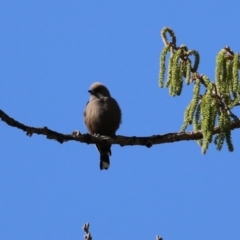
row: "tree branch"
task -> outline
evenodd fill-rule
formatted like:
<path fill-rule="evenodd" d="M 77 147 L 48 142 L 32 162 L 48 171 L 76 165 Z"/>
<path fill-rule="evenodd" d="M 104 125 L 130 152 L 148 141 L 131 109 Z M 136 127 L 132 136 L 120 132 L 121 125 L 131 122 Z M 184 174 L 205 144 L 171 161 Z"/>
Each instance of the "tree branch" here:
<path fill-rule="evenodd" d="M 89 223 L 85 223 L 83 227 L 84 233 L 85 231 L 84 238 L 86 240 L 92 240 L 92 238 L 91 234 L 89 230 L 90 224 Z"/>
<path fill-rule="evenodd" d="M 31 137 L 34 134 L 45 135 L 47 139 L 57 140 L 60 144 L 69 141 L 77 141 L 83 143 L 89 144 L 104 143 L 117 144 L 121 146 L 129 146 L 138 145 L 145 146 L 149 148 L 153 145 L 167 143 L 171 143 L 180 141 L 199 140 L 203 138 L 201 131 L 193 132 L 181 132 L 169 133 L 162 135 L 154 135 L 147 137 L 138 137 L 134 136 L 130 137 L 122 136 L 119 135 L 115 137 L 101 136 L 99 135 L 95 136 L 88 134 L 82 134 L 76 130 L 71 134 L 62 134 L 47 128 L 48 127 L 37 128 L 25 125 L 17 121 L 10 117 L 4 112 L 0 108 L 0 119 L 6 123 L 10 126 L 15 127 L 24 131 L 26 135 Z M 231 122 L 231 130 L 235 129 L 240 128 L 240 119 L 236 119 Z M 214 128 L 214 134 L 220 133 L 220 129 L 218 126 Z"/>

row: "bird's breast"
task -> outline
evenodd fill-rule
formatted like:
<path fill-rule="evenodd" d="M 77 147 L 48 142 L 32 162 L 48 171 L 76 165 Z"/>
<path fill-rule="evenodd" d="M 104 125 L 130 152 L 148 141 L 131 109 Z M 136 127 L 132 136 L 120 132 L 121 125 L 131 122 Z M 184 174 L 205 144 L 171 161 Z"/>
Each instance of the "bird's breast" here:
<path fill-rule="evenodd" d="M 91 134 L 95 134 L 96 133 L 102 135 L 110 135 L 114 134 L 119 127 L 121 120 L 121 111 L 116 101 L 112 98 L 110 98 L 104 97 L 104 98 L 93 100 L 89 102 L 86 108 L 85 113 L 85 123 L 88 129 Z"/>

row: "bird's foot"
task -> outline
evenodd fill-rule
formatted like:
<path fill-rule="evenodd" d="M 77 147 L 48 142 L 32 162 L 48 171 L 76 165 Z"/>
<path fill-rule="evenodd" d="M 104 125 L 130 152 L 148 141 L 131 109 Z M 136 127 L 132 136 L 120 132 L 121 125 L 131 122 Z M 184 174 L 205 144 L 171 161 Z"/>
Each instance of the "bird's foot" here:
<path fill-rule="evenodd" d="M 80 131 L 76 130 L 72 132 L 72 136 L 76 137 L 81 135 Z"/>

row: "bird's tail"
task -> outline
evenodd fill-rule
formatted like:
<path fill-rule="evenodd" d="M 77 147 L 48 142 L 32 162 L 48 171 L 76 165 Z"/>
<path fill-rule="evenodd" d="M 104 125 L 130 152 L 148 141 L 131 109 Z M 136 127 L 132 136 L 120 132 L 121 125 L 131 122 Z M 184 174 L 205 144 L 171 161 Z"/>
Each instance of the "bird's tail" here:
<path fill-rule="evenodd" d="M 107 170 L 109 168 L 110 164 L 110 162 L 109 155 L 105 153 L 103 155 L 101 152 L 100 157 L 100 169 L 103 170 L 103 169 Z"/>
<path fill-rule="evenodd" d="M 111 145 L 104 146 L 98 145 L 96 145 L 98 150 L 100 154 L 100 169 L 103 170 L 103 169 L 107 170 L 109 168 L 110 164 L 110 160 L 109 156 L 111 155 Z"/>

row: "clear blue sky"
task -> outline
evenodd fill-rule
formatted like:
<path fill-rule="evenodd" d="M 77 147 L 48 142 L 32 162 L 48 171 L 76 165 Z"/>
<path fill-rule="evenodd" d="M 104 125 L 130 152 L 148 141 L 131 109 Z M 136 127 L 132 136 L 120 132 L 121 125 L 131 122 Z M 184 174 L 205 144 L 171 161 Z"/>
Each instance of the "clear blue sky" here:
<path fill-rule="evenodd" d="M 185 87 L 182 96 L 173 98 L 168 95 L 168 89 L 158 89 L 159 54 L 163 47 L 159 32 L 165 26 L 171 27 L 176 32 L 178 44 L 187 44 L 189 48 L 199 50 L 201 57 L 199 72 L 214 78 L 216 53 L 228 44 L 235 52 L 240 52 L 239 1 L 156 1 L 116 1 L 48 0 L 22 1 L 10 0 L 0 2 L 0 108 L 12 117 L 28 125 L 38 127 L 46 126 L 59 132 L 70 133 L 74 130 L 87 131 L 83 122 L 83 111 L 89 96 L 87 91 L 93 82 L 99 81 L 107 85 L 114 97 L 118 100 L 123 112 L 123 122 L 118 134 L 129 136 L 147 136 L 179 131 L 182 123 L 184 110 L 191 98 L 192 86 Z M 224 239 L 238 240 L 240 235 L 240 151 L 239 144 L 240 130 L 234 131 L 233 138 L 236 150 L 230 154 L 225 146 L 219 153 L 212 144 L 206 155 L 202 155 L 199 147 L 194 141 L 157 145 L 149 149 L 145 147 L 122 147 L 114 145 L 112 149 L 111 168 L 107 171 L 99 171 L 99 156 L 94 146 L 75 142 L 60 144 L 37 135 L 30 138 L 21 131 L 0 122 L 0 240 L 50 240 L 83 239 L 82 225 L 86 222 L 91 222 L 90 230 L 95 240 L 152 239 L 158 234 L 166 240 L 203 240 Z M 240 110 L 233 111 L 240 116 Z"/>

